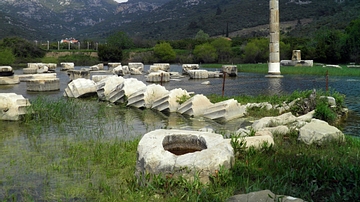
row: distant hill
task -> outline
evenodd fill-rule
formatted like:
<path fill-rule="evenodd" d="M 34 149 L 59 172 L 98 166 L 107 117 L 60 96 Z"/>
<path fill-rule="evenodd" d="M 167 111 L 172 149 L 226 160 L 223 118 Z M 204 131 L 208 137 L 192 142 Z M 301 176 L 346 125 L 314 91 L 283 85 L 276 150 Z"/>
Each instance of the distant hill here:
<path fill-rule="evenodd" d="M 118 3 L 112 0 L 39 0 L 35 1 L 21 0 L 1 0 L 0 5 L 0 38 L 12 36 L 17 36 L 32 40 L 44 40 L 57 41 L 64 37 L 74 37 L 80 40 L 91 39 L 100 41 L 117 31 L 124 31 L 132 37 L 137 37 L 147 39 L 170 39 L 193 38 L 200 29 L 212 36 L 225 35 L 228 29 L 230 36 L 239 36 L 248 37 L 268 35 L 269 10 L 269 0 L 152 0 L 130 0 L 124 3 Z M 285 0 L 280 2 L 280 18 L 282 33 L 286 33 L 292 36 L 309 36 L 322 27 L 338 29 L 344 29 L 350 21 L 360 17 L 360 0 Z"/>

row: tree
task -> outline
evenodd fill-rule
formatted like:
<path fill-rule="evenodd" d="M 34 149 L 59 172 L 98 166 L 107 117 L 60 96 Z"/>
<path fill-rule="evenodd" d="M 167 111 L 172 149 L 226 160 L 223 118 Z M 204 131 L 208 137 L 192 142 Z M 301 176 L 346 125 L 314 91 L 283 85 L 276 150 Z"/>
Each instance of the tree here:
<path fill-rule="evenodd" d="M 230 58 L 232 54 L 231 44 L 231 40 L 230 40 L 226 38 L 220 37 L 211 42 L 211 44 L 216 50 L 216 52 L 218 56 L 218 62 L 224 61 Z"/>
<path fill-rule="evenodd" d="M 203 44 L 195 46 L 195 48 L 193 52 L 196 58 L 198 58 L 199 61 L 202 62 L 208 63 L 216 61 L 216 60 L 218 56 L 216 52 L 216 50 L 210 43 L 207 43 Z"/>
<path fill-rule="evenodd" d="M 350 59 L 357 62 L 360 62 L 360 19 L 358 19 L 351 22 L 350 22 L 349 26 L 346 27 L 345 31 L 346 35 L 345 38 L 345 42 L 346 46 L 349 51 Z"/>
<path fill-rule="evenodd" d="M 342 47 L 341 42 L 342 34 L 341 32 L 337 30 L 322 29 L 317 32 L 316 38 L 315 36 L 315 54 L 313 59 L 319 62 L 330 63 L 337 63 L 341 61 L 341 53 Z"/>
<path fill-rule="evenodd" d="M 4 38 L 0 46 L 6 48 L 6 47 L 11 49 L 15 57 L 22 58 L 40 58 L 44 57 L 46 52 L 38 47 L 33 43 L 31 43 L 25 39 L 17 37 L 12 37 L 8 38 Z"/>
<path fill-rule="evenodd" d="M 13 54 L 11 49 L 10 48 L 6 48 L 2 50 L 0 50 L 0 65 L 10 65 L 14 63 L 15 61 L 15 56 Z"/>
<path fill-rule="evenodd" d="M 154 53 L 155 57 L 160 58 L 158 59 L 162 62 L 172 62 L 174 61 L 176 57 L 176 53 L 175 52 L 169 43 L 165 42 L 161 42 L 163 43 L 157 44 L 155 45 L 154 49 Z"/>
<path fill-rule="evenodd" d="M 111 46 L 105 45 L 99 45 L 98 48 L 98 56 L 100 61 L 113 62 L 121 62 L 122 60 L 122 51 L 120 47 Z"/>
<path fill-rule="evenodd" d="M 269 49 L 268 47 L 269 43 L 269 39 L 263 38 L 257 38 L 255 39 L 251 39 L 246 45 L 244 49 L 244 62 L 253 63 L 261 62 L 265 62 L 268 60 L 269 54 Z"/>
<path fill-rule="evenodd" d="M 113 46 L 117 47 L 121 49 L 129 49 L 133 47 L 134 45 L 133 40 L 129 37 L 128 36 L 125 32 L 119 31 L 121 32 L 114 33 L 116 34 L 110 35 L 107 39 L 107 43 L 109 46 Z"/>
<path fill-rule="evenodd" d="M 199 30 L 196 35 L 195 38 L 197 40 L 205 41 L 209 39 L 209 35 L 202 30 Z"/>

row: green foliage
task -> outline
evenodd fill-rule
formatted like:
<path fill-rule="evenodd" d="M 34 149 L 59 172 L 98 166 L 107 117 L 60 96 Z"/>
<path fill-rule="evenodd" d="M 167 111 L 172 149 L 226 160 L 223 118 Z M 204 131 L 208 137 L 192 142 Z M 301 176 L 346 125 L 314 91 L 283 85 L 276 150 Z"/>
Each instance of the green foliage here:
<path fill-rule="evenodd" d="M 190 96 L 189 96 L 185 94 L 184 95 L 177 97 L 176 102 L 180 104 L 182 104 L 188 100 L 189 98 L 190 100 Z"/>
<path fill-rule="evenodd" d="M 122 59 L 123 55 L 122 50 L 119 46 L 99 45 L 98 50 L 98 56 L 100 61 L 113 62 L 121 62 L 123 58 Z"/>
<path fill-rule="evenodd" d="M 158 58 L 159 58 L 160 62 L 172 62 L 174 61 L 176 57 L 176 53 L 175 52 L 169 43 L 163 42 L 165 43 L 156 44 L 154 48 L 154 56 Z"/>
<path fill-rule="evenodd" d="M 129 37 L 128 36 L 125 32 L 119 31 L 121 32 L 117 32 L 107 38 L 107 45 L 108 45 L 115 48 L 116 49 L 129 49 L 133 47 L 134 45 L 133 40 Z"/>
<path fill-rule="evenodd" d="M 337 119 L 337 113 L 332 110 L 327 102 L 327 101 L 322 100 L 324 101 L 320 101 L 322 102 L 317 103 L 314 115 L 314 118 L 320 119 L 325 121 L 329 123 L 329 124 L 333 124 Z"/>
<path fill-rule="evenodd" d="M 1 49 L 0 52 L 0 65 L 10 65 L 14 63 L 15 61 L 15 56 L 13 54 L 11 49 L 9 48 L 4 48 L 6 49 Z"/>
<path fill-rule="evenodd" d="M 203 62 L 208 63 L 215 62 L 218 56 L 216 52 L 216 50 L 210 43 L 206 43 L 204 44 L 203 44 L 195 46 L 195 48 L 193 52 L 195 56 L 199 61 L 199 62 Z"/>
<path fill-rule="evenodd" d="M 212 41 L 211 44 L 216 50 L 217 56 L 218 54 L 218 58 L 217 60 L 218 62 L 227 61 L 231 58 L 232 54 L 231 43 L 231 41 L 226 38 L 221 37 Z"/>
<path fill-rule="evenodd" d="M 57 61 L 60 63 L 63 62 L 67 62 L 71 61 L 75 63 L 75 65 L 80 66 L 90 66 L 99 63 L 99 62 L 98 58 L 92 57 L 83 53 L 79 53 L 81 54 L 74 54 L 63 56 L 58 57 Z"/>
<path fill-rule="evenodd" d="M 196 40 L 200 40 L 204 41 L 209 39 L 209 35 L 202 30 L 199 30 L 196 35 L 195 38 Z"/>
<path fill-rule="evenodd" d="M 358 62 L 360 62 L 360 19 L 358 19 L 351 21 L 351 22 L 346 28 L 346 35 L 347 33 L 346 40 L 346 44 L 349 50 L 350 59 L 353 61 Z"/>
<path fill-rule="evenodd" d="M 16 37 L 12 37 L 10 38 L 4 38 L 0 44 L 0 47 L 4 48 L 8 48 L 11 49 L 15 57 L 20 58 L 41 58 L 45 56 L 45 51 L 36 46 L 36 44 L 30 42 L 22 38 Z"/>
<path fill-rule="evenodd" d="M 269 44 L 269 40 L 265 38 L 254 38 L 256 39 L 251 39 L 246 45 L 244 49 L 244 62 L 249 63 L 267 62 L 269 55 L 269 47 L 268 49 Z"/>

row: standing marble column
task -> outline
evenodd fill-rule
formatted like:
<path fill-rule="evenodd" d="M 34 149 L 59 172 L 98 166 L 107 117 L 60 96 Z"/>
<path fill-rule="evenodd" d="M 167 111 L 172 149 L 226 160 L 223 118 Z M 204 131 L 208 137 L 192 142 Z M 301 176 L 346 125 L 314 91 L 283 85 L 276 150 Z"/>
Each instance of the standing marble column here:
<path fill-rule="evenodd" d="M 280 69 L 280 37 L 279 16 L 279 1 L 277 0 L 270 0 L 270 20 L 269 24 L 270 28 L 270 35 L 269 52 L 268 73 L 268 74 L 273 75 L 279 75 L 281 74 Z"/>

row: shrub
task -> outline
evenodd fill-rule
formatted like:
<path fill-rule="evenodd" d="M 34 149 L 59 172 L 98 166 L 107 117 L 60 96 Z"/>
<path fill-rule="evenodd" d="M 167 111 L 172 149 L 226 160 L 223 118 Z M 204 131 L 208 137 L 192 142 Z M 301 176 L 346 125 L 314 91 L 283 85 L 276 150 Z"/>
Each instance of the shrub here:
<path fill-rule="evenodd" d="M 7 48 L 3 50 L 0 50 L 0 65 L 10 65 L 14 63 L 15 59 L 15 57 L 11 50 L 12 49 Z"/>
<path fill-rule="evenodd" d="M 323 101 L 319 102 L 321 103 L 318 103 L 315 109 L 315 113 L 314 116 L 315 118 L 323 120 L 331 124 L 332 123 L 334 123 L 336 121 L 337 115 L 329 106 L 327 102 Z"/>
<path fill-rule="evenodd" d="M 159 58 L 160 62 L 173 62 L 175 59 L 176 58 L 176 54 L 174 50 L 173 49 L 170 44 L 165 42 L 165 43 L 156 44 L 154 48 L 154 53 L 155 57 Z"/>

